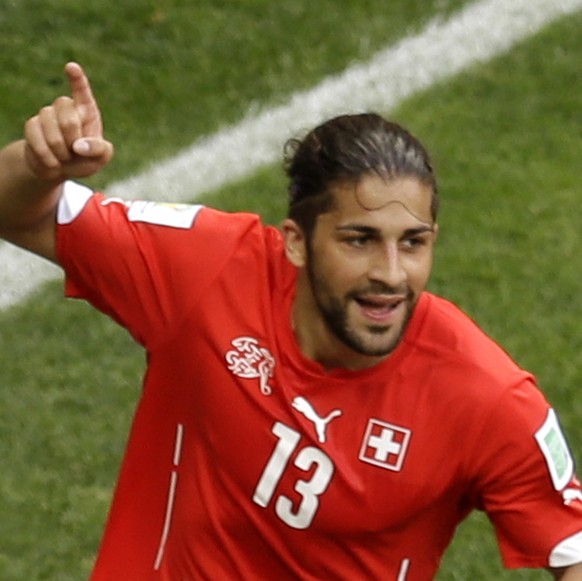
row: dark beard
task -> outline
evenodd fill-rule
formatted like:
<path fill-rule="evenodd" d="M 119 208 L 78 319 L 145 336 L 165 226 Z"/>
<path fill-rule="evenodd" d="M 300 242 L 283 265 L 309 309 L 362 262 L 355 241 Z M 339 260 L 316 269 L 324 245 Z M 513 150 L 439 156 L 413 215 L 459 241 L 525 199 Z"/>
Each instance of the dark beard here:
<path fill-rule="evenodd" d="M 409 289 L 406 294 L 406 316 L 398 336 L 386 346 L 373 348 L 367 345 L 365 341 L 350 329 L 347 319 L 347 303 L 365 291 L 355 291 L 347 295 L 345 303 L 330 294 L 327 282 L 316 273 L 312 253 L 309 252 L 307 270 L 312 292 L 318 308 L 328 328 L 341 342 L 359 354 L 374 357 L 388 356 L 399 344 L 411 318 L 414 305 L 414 297 Z M 389 288 L 380 283 L 376 283 L 364 292 L 395 294 L 401 292 Z M 390 330 L 391 326 L 381 326 L 371 325 L 366 328 L 373 335 L 383 335 Z M 325 304 L 322 297 L 327 297 Z"/>

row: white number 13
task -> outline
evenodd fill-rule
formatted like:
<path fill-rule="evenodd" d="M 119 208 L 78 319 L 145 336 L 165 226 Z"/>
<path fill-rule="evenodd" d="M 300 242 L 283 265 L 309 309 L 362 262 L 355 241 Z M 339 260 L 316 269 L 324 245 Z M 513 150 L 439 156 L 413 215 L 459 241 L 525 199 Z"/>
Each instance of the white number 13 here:
<path fill-rule="evenodd" d="M 275 511 L 279 518 L 292 528 L 304 529 L 309 527 L 319 506 L 319 496 L 325 492 L 333 476 L 334 466 L 330 458 L 318 448 L 310 446 L 302 449 L 295 458 L 294 465 L 301 470 L 308 471 L 315 463 L 316 467 L 310 480 L 299 479 L 295 484 L 295 491 L 301 495 L 301 501 L 296 509 L 291 499 L 283 495 L 278 496 L 275 506 Z M 255 503 L 264 508 L 268 506 L 287 465 L 301 438 L 300 434 L 294 430 L 277 421 L 271 430 L 279 439 L 257 485 L 252 499 Z"/>

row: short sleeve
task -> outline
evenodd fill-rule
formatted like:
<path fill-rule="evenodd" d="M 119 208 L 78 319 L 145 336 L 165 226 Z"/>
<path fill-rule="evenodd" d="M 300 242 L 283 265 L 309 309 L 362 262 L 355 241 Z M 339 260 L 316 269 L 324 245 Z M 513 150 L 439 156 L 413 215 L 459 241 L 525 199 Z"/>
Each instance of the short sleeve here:
<path fill-rule="evenodd" d="M 128 329 L 136 340 L 147 347 L 161 340 L 184 320 L 186 314 L 196 306 L 198 297 L 218 275 L 235 249 L 239 246 L 250 229 L 257 225 L 257 218 L 251 215 L 227 214 L 198 205 L 157 203 L 144 201 L 127 202 L 118 198 L 108 198 L 74 182 L 67 182 L 58 208 L 57 255 L 66 275 L 66 296 L 84 299 Z"/>
<path fill-rule="evenodd" d="M 550 558 L 563 542 L 582 533 L 582 491 L 574 473 L 574 462 L 556 415 L 532 380 L 526 380 L 507 390 L 498 402 L 485 427 L 474 451 L 477 467 L 478 504 L 486 511 L 494 526 L 505 565 L 509 568 L 558 566 Z M 561 563 L 560 566 L 582 561 L 582 545 L 578 539 L 576 546 L 569 546 L 571 563 Z"/>

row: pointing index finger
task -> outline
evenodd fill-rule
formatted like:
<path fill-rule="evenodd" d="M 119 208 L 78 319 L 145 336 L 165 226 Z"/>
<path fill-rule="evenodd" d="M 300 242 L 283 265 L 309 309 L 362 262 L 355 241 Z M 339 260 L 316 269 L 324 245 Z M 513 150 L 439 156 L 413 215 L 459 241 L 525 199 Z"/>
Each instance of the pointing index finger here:
<path fill-rule="evenodd" d="M 86 107 L 95 106 L 95 99 L 88 79 L 80 64 L 73 62 L 68 62 L 65 67 L 65 72 L 68 78 L 72 98 L 77 106 Z"/>
<path fill-rule="evenodd" d="M 65 72 L 69 81 L 71 96 L 82 120 L 83 130 L 84 136 L 101 138 L 103 129 L 101 119 L 101 114 L 90 84 L 89 80 L 82 67 L 77 62 L 70 62 L 65 65 Z"/>

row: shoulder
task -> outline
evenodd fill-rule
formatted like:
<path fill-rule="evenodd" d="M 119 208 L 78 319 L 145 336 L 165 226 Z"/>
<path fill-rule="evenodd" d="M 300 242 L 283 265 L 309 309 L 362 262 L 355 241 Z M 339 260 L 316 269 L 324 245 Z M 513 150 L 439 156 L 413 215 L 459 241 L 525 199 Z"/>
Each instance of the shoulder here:
<path fill-rule="evenodd" d="M 450 387 L 449 392 L 455 392 L 455 385 L 466 396 L 470 391 L 478 398 L 494 399 L 507 389 L 523 382 L 536 385 L 532 374 L 522 368 L 506 350 L 455 304 L 438 296 L 428 293 L 424 293 L 419 304 L 419 315 L 413 323 L 414 327 L 413 332 L 404 337 L 417 361 L 422 362 L 434 378 L 438 378 L 438 383 L 447 383 Z"/>
<path fill-rule="evenodd" d="M 455 304 L 441 297 L 425 292 L 422 298 L 424 304 L 423 320 L 415 339 L 419 347 L 435 353 L 442 357 L 451 357 L 457 360 L 480 366 L 488 366 L 494 363 L 505 368 L 513 368 L 518 366 L 512 357 L 498 341 L 494 339 L 486 332 L 467 314 Z"/>
<path fill-rule="evenodd" d="M 57 223 L 60 229 L 74 236 L 77 232 L 84 237 L 90 229 L 99 232 L 132 232 L 131 236 L 142 237 L 172 244 L 178 239 L 195 238 L 201 241 L 208 240 L 212 245 L 224 247 L 230 244 L 239 245 L 244 238 L 245 245 L 254 242 L 261 245 L 261 240 L 275 241 L 279 235 L 276 229 L 263 224 L 259 216 L 252 213 L 232 213 L 211 208 L 201 204 L 171 203 L 137 199 L 130 200 L 118 197 L 109 197 L 86 186 L 71 181 L 65 182 L 57 213 Z"/>

